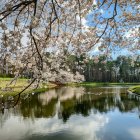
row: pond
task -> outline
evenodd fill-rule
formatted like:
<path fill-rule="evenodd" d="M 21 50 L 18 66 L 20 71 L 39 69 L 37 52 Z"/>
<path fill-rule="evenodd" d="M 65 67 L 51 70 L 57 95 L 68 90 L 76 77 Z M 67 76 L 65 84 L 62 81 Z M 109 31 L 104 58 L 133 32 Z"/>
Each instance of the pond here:
<path fill-rule="evenodd" d="M 21 97 L 19 104 L 15 108 L 6 109 L 0 112 L 0 140 L 140 140 L 140 97 L 132 94 L 128 94 L 127 91 L 128 87 L 118 86 L 113 86 L 111 87 L 63 87 L 50 90 L 44 93 L 38 94 L 30 94 L 29 96 L 25 95 Z"/>

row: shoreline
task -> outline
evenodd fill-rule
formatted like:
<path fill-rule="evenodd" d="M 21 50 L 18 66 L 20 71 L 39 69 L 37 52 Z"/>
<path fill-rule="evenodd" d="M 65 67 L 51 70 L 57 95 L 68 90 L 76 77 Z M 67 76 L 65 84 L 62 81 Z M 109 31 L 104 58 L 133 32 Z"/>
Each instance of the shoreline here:
<path fill-rule="evenodd" d="M 137 87 L 140 95 L 140 83 L 117 83 L 101 82 L 87 82 L 75 83 L 71 83 L 61 84 L 63 85 L 59 84 L 59 85 L 52 83 L 54 84 L 47 82 L 49 83 L 45 84 L 47 83 L 40 85 L 40 88 L 34 89 L 30 87 L 30 88 L 26 90 L 21 94 L 25 94 L 38 93 L 44 92 L 48 90 L 53 88 L 57 88 L 63 86 L 87 86 L 91 87 L 106 86 L 113 86 L 117 85 L 124 86 L 132 85 L 133 86 L 129 88 L 129 91 L 133 92 L 137 92 L 136 88 L 137 90 Z M 17 80 L 16 83 L 13 84 L 13 83 L 8 86 L 6 90 L 2 89 L 13 79 L 11 78 L 0 78 L 0 96 L 4 96 L 5 97 L 10 96 L 14 96 L 18 94 L 28 83 L 28 81 L 29 79 L 22 78 Z"/>

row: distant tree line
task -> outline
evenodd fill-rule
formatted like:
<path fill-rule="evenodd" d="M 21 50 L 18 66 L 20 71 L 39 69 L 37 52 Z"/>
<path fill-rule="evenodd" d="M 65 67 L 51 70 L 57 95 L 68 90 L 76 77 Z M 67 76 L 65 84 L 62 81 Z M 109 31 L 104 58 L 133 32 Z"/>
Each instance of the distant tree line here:
<path fill-rule="evenodd" d="M 77 56 L 79 55 L 75 55 L 67 54 L 67 58 L 65 61 L 70 70 L 70 71 L 67 72 L 68 76 L 70 72 L 76 75 L 77 70 L 81 75 L 84 75 L 85 79 L 85 81 L 90 82 L 140 82 L 140 56 L 134 59 L 129 56 L 119 56 L 115 59 L 111 59 L 107 58 L 104 56 L 88 58 L 84 54 Z M 15 70 L 14 66 L 10 66 L 12 65 L 6 63 L 6 61 L 2 60 L 4 61 L 1 61 L 0 73 L 0 77 L 13 77 L 13 74 Z M 23 76 L 25 76 L 29 79 L 32 75 L 33 74 L 28 71 L 25 72 Z"/>
<path fill-rule="evenodd" d="M 73 56 L 73 58 L 71 55 L 71 63 L 70 63 L 72 71 L 74 72 L 78 69 L 80 73 L 84 74 L 85 78 L 86 81 L 89 82 L 140 82 L 140 57 L 138 56 L 135 60 L 133 59 L 129 56 L 118 56 L 115 60 L 111 59 L 107 59 L 106 57 L 102 56 L 98 58 L 95 57 L 95 58 L 86 59 L 82 56 L 77 57 Z"/>

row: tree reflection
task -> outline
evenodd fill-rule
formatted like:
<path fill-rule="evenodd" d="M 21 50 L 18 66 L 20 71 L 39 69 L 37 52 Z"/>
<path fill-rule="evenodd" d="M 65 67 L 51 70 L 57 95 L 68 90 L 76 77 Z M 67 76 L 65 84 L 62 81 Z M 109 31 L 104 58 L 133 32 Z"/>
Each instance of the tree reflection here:
<path fill-rule="evenodd" d="M 80 114 L 84 116 L 86 116 L 90 115 L 91 111 L 95 113 L 99 112 L 100 113 L 106 113 L 113 110 L 117 109 L 121 112 L 134 112 L 140 114 L 140 97 L 126 93 L 126 90 L 119 88 L 115 89 L 111 88 L 95 88 L 73 87 L 63 87 L 59 89 L 54 89 L 49 91 L 45 93 L 32 95 L 26 99 L 22 98 L 18 108 L 20 112 L 23 117 L 40 118 L 42 117 L 47 118 L 52 117 L 56 115 L 65 122 L 69 119 L 70 116 L 76 114 Z"/>

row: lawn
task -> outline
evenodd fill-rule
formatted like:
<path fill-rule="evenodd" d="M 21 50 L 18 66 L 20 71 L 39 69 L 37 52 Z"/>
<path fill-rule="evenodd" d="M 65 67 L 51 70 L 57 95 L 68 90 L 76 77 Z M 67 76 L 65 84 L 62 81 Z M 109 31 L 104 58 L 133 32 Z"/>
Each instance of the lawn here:
<path fill-rule="evenodd" d="M 130 91 L 137 94 L 140 94 L 140 85 L 136 85 L 138 86 L 133 86 L 128 90 Z"/>
<path fill-rule="evenodd" d="M 9 85 L 8 87 L 15 88 L 21 87 L 20 88 L 27 85 L 28 83 L 28 79 L 18 79 L 18 80 Z M 4 88 L 9 82 L 10 84 L 10 80 L 11 82 L 12 78 L 0 78 L 0 88 Z"/>
<path fill-rule="evenodd" d="M 25 88 L 29 83 L 29 79 L 21 78 L 23 79 L 18 79 L 11 84 L 8 84 L 11 82 L 12 78 L 0 78 L 0 95 L 4 96 L 15 95 L 17 94 Z M 53 84 L 47 83 L 49 84 L 43 84 L 39 86 L 39 88 L 34 90 L 32 86 L 28 88 L 28 89 L 23 92 L 24 93 L 30 93 L 35 92 L 40 93 L 38 92 L 43 92 L 50 88 L 55 87 L 55 85 Z"/>
<path fill-rule="evenodd" d="M 140 83 L 116 83 L 102 82 L 84 82 L 80 83 L 68 83 L 68 85 L 72 86 L 70 85 L 74 86 L 72 85 L 77 86 L 105 86 L 118 85 L 140 85 Z"/>

